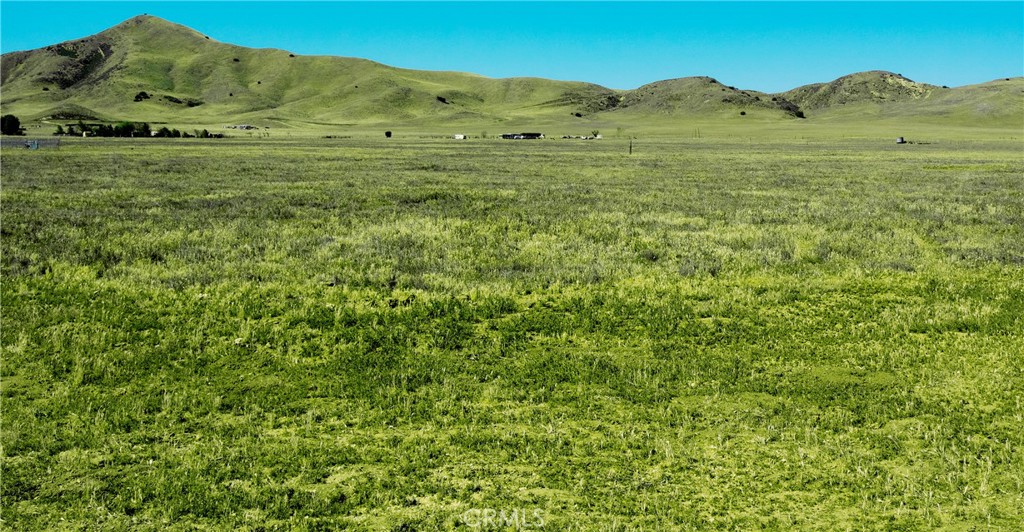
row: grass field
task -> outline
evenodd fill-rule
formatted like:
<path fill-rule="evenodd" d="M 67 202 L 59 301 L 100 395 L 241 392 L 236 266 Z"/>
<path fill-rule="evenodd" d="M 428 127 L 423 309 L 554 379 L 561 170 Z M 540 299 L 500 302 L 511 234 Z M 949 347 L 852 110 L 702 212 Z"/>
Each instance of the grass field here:
<path fill-rule="evenodd" d="M 811 530 L 1009 530 L 1024 527 L 1024 168 L 1019 131 L 957 140 L 948 130 L 931 143 L 897 147 L 889 138 L 720 137 L 640 139 L 631 156 L 623 139 L 588 142 L 354 138 L 341 140 L 69 141 L 58 151 L 2 151 L 2 527 L 11 530 L 584 530 L 806 529 Z"/>

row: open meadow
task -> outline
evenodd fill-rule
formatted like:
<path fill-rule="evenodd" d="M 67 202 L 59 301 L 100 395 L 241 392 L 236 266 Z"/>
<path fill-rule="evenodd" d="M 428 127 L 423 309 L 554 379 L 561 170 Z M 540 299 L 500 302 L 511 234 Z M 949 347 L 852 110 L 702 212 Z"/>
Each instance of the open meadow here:
<path fill-rule="evenodd" d="M 727 136 L 708 130 L 681 138 L 627 139 L 518 141 L 364 137 L 333 139 L 77 139 L 56 150 L 2 151 L 2 479 L 2 527 L 9 530 L 608 530 L 1007 530 L 1024 528 L 1024 170 L 1019 131 L 956 138 L 955 130 L 926 143 L 898 146 L 885 137 Z"/>

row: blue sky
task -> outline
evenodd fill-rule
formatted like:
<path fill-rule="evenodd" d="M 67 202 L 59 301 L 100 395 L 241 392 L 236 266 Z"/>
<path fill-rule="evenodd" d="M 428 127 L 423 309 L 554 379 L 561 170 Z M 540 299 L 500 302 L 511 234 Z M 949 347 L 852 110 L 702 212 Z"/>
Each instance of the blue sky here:
<path fill-rule="evenodd" d="M 742 88 L 776 92 L 865 70 L 890 70 L 921 82 L 956 86 L 1024 75 L 1024 2 L 617 2 L 241 2 L 57 2 L 0 0 L 0 48 L 4 52 L 35 48 L 97 33 L 137 14 L 146 13 L 188 26 L 219 40 L 244 46 L 282 48 L 298 54 L 361 57 L 404 68 L 466 71 L 493 77 L 529 76 L 594 82 L 611 88 L 628 89 L 663 79 L 704 74 Z"/>

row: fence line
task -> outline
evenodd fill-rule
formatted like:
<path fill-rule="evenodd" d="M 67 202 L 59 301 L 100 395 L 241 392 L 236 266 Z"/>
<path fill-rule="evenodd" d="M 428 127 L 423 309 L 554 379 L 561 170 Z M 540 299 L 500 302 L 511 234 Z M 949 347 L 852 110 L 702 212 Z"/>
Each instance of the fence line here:
<path fill-rule="evenodd" d="M 0 139 L 0 148 L 5 149 L 28 149 L 55 148 L 59 149 L 61 142 L 61 138 L 42 138 L 40 139 L 30 138 L 4 137 Z"/>

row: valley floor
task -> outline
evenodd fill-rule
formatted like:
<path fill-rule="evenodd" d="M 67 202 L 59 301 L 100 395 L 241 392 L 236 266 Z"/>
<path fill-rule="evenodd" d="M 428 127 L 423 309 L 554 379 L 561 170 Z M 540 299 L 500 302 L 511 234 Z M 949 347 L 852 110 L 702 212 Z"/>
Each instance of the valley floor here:
<path fill-rule="evenodd" d="M 2 523 L 10 530 L 354 529 L 359 530 L 539 529 L 557 530 L 856 529 L 1011 529 L 1024 527 L 1024 197 L 1021 141 L 990 137 L 896 146 L 893 139 L 717 138 L 707 132 L 700 138 L 629 141 L 529 141 L 413 139 L 140 140 L 92 139 L 65 142 L 59 150 L 3 150 L 2 227 Z"/>

